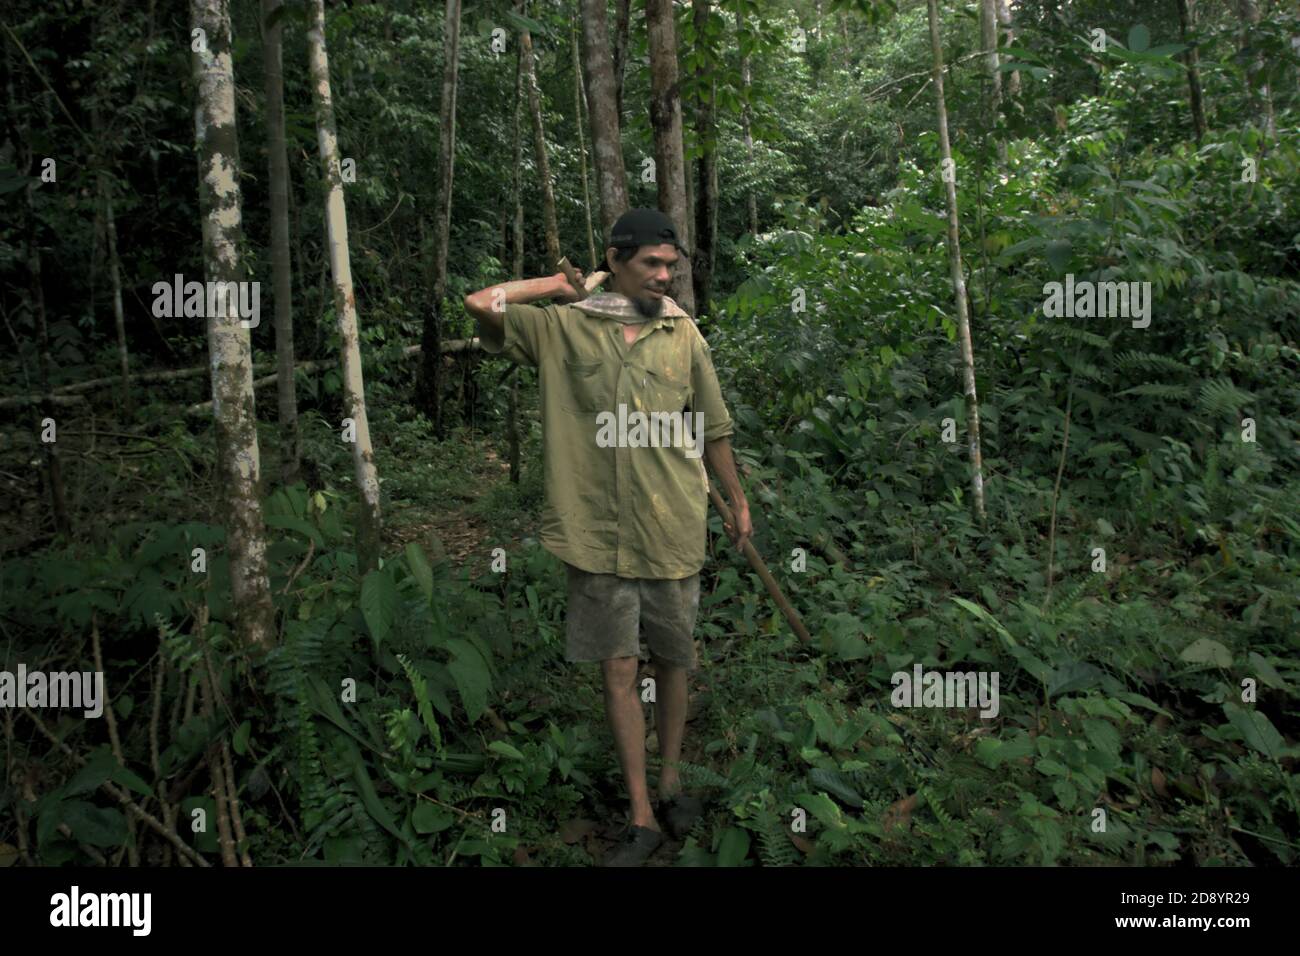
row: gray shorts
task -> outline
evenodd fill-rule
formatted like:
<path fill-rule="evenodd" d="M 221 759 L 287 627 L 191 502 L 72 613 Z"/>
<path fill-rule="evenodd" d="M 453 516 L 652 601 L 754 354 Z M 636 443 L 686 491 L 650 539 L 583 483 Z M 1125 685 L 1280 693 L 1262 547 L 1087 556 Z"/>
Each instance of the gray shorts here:
<path fill-rule="evenodd" d="M 571 662 L 590 662 L 616 658 L 640 656 L 639 629 L 643 631 L 652 656 L 693 671 L 699 666 L 693 634 L 700 598 L 700 573 L 678 580 L 620 578 L 612 574 L 594 574 L 566 563 L 567 581 L 567 636 L 566 659 Z"/>

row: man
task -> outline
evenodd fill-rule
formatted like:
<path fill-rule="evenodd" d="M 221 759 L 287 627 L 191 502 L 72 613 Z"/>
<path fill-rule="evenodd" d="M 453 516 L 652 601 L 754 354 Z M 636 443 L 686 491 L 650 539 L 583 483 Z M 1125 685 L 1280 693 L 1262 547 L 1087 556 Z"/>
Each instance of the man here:
<path fill-rule="evenodd" d="M 640 627 L 644 631 L 655 669 L 655 697 L 662 768 L 658 783 L 659 809 L 674 835 L 681 838 L 701 812 L 700 800 L 682 792 L 678 773 L 687 707 L 687 674 L 697 666 L 693 635 L 706 542 L 707 480 L 698 443 L 729 501 L 734 523 L 725 530 L 739 549 L 753 532 L 749 508 L 738 479 L 728 437 L 734 432 L 705 340 L 692 320 L 667 294 L 674 265 L 685 251 L 669 218 L 654 209 L 632 209 L 615 222 L 605 256 L 612 288 L 583 299 L 562 275 L 503 283 L 466 296 L 465 308 L 477 318 L 484 350 L 539 367 L 546 500 L 540 535 L 541 544 L 565 562 L 568 588 L 566 660 L 602 663 L 605 705 L 632 807 L 626 839 L 605 861 L 605 865 L 638 866 L 663 842 L 660 826 L 650 802 L 645 772 L 644 719 L 637 684 Z M 561 303 L 539 307 L 530 303 L 546 297 Z M 650 440 L 635 421 L 650 420 Z"/>

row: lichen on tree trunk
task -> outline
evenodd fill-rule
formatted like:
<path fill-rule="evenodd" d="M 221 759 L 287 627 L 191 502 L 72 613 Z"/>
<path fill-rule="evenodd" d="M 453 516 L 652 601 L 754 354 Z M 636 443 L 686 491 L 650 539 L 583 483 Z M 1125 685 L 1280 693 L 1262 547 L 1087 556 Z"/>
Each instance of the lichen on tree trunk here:
<path fill-rule="evenodd" d="M 217 435 L 219 484 L 225 495 L 227 542 L 236 629 L 246 645 L 265 648 L 274 641 L 274 612 L 269 589 L 264 524 L 259 493 L 260 461 L 256 427 L 250 335 L 230 297 L 223 308 L 207 318 L 213 397 L 213 412 Z M 204 265 L 207 281 L 237 282 L 247 278 L 238 251 L 241 238 L 241 199 L 229 12 L 226 0 L 191 0 L 191 27 L 203 31 L 191 55 L 198 93 L 194 116 L 199 163 Z"/>

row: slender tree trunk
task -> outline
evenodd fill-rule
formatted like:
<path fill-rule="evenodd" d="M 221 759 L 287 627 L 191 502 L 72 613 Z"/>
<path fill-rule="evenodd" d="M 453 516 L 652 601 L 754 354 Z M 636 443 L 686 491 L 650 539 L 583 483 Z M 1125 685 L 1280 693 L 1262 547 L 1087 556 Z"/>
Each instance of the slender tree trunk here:
<path fill-rule="evenodd" d="M 659 209 L 667 215 L 682 234 L 689 234 L 683 150 L 682 121 L 675 27 L 672 0 L 646 0 L 646 14 L 651 77 L 651 98 L 650 111 L 654 142 Z M 671 295 L 688 314 L 696 314 L 690 256 L 681 256 Z"/>
<path fill-rule="evenodd" d="M 461 13 L 461 0 L 446 0 L 444 24 L 444 69 L 441 95 L 439 163 L 439 187 L 435 211 L 434 247 L 431 258 L 432 278 L 432 301 L 426 315 L 422 337 L 423 355 L 418 390 L 420 404 L 434 425 L 435 435 L 443 435 L 441 391 L 441 343 L 443 304 L 445 296 L 454 168 L 456 100 L 458 80 L 459 40 Z"/>
<path fill-rule="evenodd" d="M 621 126 L 623 114 L 623 92 L 627 52 L 630 32 L 630 0 L 616 0 L 615 21 L 615 32 L 613 44 L 613 72 L 615 87 L 615 107 Z"/>
<path fill-rule="evenodd" d="M 999 0 L 980 0 L 981 45 L 984 52 L 984 58 L 989 87 L 986 107 L 989 129 L 995 129 L 998 121 L 1002 100 L 1002 78 L 999 66 L 997 8 Z M 1007 162 L 1007 147 L 1002 138 L 995 133 L 996 147 L 999 161 L 1004 167 Z"/>
<path fill-rule="evenodd" d="M 1252 87 L 1257 85 L 1258 93 L 1259 109 L 1264 131 L 1269 138 L 1276 141 L 1277 135 L 1273 103 L 1270 87 L 1266 81 L 1258 81 L 1257 77 L 1264 67 L 1263 54 L 1257 54 L 1248 70 L 1248 74 Z M 1246 49 L 1251 44 L 1250 33 L 1260 22 L 1260 12 L 1256 0 L 1238 0 L 1238 10 L 1242 22 L 1241 49 Z"/>
<path fill-rule="evenodd" d="M 1195 136 L 1198 145 L 1202 142 L 1207 132 L 1207 125 L 1204 111 L 1202 91 L 1199 70 L 1199 55 L 1190 38 L 1195 29 L 1196 7 L 1196 0 L 1176 0 L 1179 18 L 1181 39 L 1188 47 L 1185 56 L 1187 67 L 1190 104 Z"/>
<path fill-rule="evenodd" d="M 534 71 L 532 46 L 530 33 L 525 30 L 520 33 L 520 42 L 524 85 L 527 95 L 534 142 L 534 149 L 541 191 L 546 253 L 546 270 L 550 273 L 558 271 L 561 254 L 554 196 L 545 139 L 545 131 L 539 90 Z"/>
<path fill-rule="evenodd" d="M 583 35 L 584 78 L 590 112 L 591 134 L 601 208 L 602 241 L 607 241 L 613 224 L 629 205 L 628 192 L 622 152 L 617 92 L 609 48 L 605 0 L 581 0 L 581 15 Z"/>
<path fill-rule="evenodd" d="M 130 383 L 130 364 L 126 337 L 120 266 L 115 215 L 110 177 L 105 165 L 112 162 L 112 157 L 105 155 L 97 159 L 96 179 L 103 215 L 110 285 L 113 301 L 114 322 L 117 339 L 120 377 L 124 415 L 129 419 L 133 414 L 133 401 Z M 103 146 L 103 127 L 98 107 L 92 107 L 92 126 L 99 146 Z"/>
<path fill-rule="evenodd" d="M 130 388 L 130 364 L 126 338 L 122 288 L 116 226 L 111 184 L 106 173 L 101 171 L 98 177 L 104 210 L 109 278 L 113 299 L 114 320 L 118 346 L 119 366 L 121 377 L 124 413 L 128 419 L 133 415 L 134 404 Z"/>
<path fill-rule="evenodd" d="M 695 216 L 693 270 L 695 300 L 698 313 L 711 312 L 710 298 L 716 245 L 717 187 L 715 86 L 707 60 L 708 44 L 703 38 L 710 15 L 710 0 L 693 0 L 693 17 L 697 48 L 696 82 L 699 93 L 697 104 L 697 134 L 700 142 L 701 154 L 696 166 L 698 176 L 694 212 Z"/>
<path fill-rule="evenodd" d="M 345 412 L 353 427 L 352 451 L 359 499 L 357 544 L 358 570 L 364 573 L 378 566 L 381 547 L 381 517 L 379 487 L 368 423 L 358 332 L 358 320 L 351 272 L 346 213 L 325 40 L 324 0 L 314 0 L 311 10 L 312 21 L 307 33 L 309 62 L 316 115 L 319 149 L 327 191 L 325 205 L 329 255 L 340 340 Z"/>
<path fill-rule="evenodd" d="M 512 274 L 516 279 L 523 278 L 524 262 L 524 208 L 522 192 L 522 173 L 523 151 L 521 117 L 523 97 L 523 51 L 521 43 L 517 55 L 516 86 L 513 119 L 513 193 L 514 206 L 513 227 L 513 251 Z"/>
<path fill-rule="evenodd" d="M 41 421 L 36 431 L 40 438 L 56 533 L 66 538 L 70 537 L 72 529 L 67 507 L 61 460 L 57 442 L 58 419 L 55 414 L 55 404 L 49 382 L 49 341 L 39 237 L 40 229 L 33 198 L 34 185 L 30 182 L 27 188 L 28 236 L 28 265 L 32 311 L 37 333 L 38 363 L 41 394 Z M 45 440 L 46 429 L 54 429 L 50 440 Z"/>
<path fill-rule="evenodd" d="M 259 495 L 260 459 L 256 424 L 250 334 L 229 297 L 207 319 L 218 456 L 219 487 L 224 493 L 232 595 L 237 631 L 246 645 L 265 649 L 275 641 L 274 612 L 269 587 L 263 514 Z M 230 23 L 227 0 L 191 0 L 191 29 L 202 31 L 192 58 L 198 95 L 195 112 L 195 127 L 199 162 L 204 264 L 207 282 L 243 282 L 247 277 L 238 253 L 242 235 L 242 207 Z"/>
<path fill-rule="evenodd" d="M 129 419 L 133 413 L 133 401 L 130 383 L 130 371 L 129 354 L 126 340 L 120 266 L 111 182 L 107 167 L 113 160 L 113 156 L 105 154 L 96 157 L 96 181 L 105 229 L 105 245 L 109 269 L 110 287 L 113 299 L 113 310 L 118 349 L 119 369 L 124 415 Z M 98 148 L 104 148 L 104 131 L 99 106 L 91 106 L 92 128 Z"/>
<path fill-rule="evenodd" d="M 1006 46 L 1014 43 L 1015 35 L 1009 0 L 997 0 L 997 14 L 999 23 L 1006 38 Z M 1019 96 L 1021 87 L 1019 71 L 1011 71 L 1008 76 L 1007 93 L 1013 98 Z"/>
<path fill-rule="evenodd" d="M 755 162 L 754 145 L 751 128 L 751 109 L 749 101 L 751 87 L 751 74 L 749 57 L 742 43 L 741 47 L 740 66 L 744 100 L 741 114 L 743 138 L 746 154 L 749 176 L 753 176 L 755 172 Z M 756 191 L 752 187 L 746 191 L 749 228 L 750 234 L 757 235 L 759 229 Z M 738 10 L 736 15 L 737 23 L 737 42 L 741 43 L 741 37 L 745 32 L 745 22 L 743 13 Z M 844 27 L 844 17 L 840 14 L 841 27 Z"/>
<path fill-rule="evenodd" d="M 983 524 L 986 520 L 978 405 L 968 303 L 963 270 L 959 237 L 959 223 L 954 171 L 953 175 L 943 175 L 947 208 L 947 245 L 952 285 L 956 304 L 970 445 L 972 498 L 977 519 Z M 932 78 L 935 89 L 937 120 L 942 166 L 948 169 L 953 169 L 944 91 L 944 72 L 937 0 L 928 0 L 929 27 L 933 57 Z"/>
<path fill-rule="evenodd" d="M 594 271 L 598 268 L 596 247 L 591 209 L 592 205 L 588 173 L 588 164 L 584 130 L 584 111 L 578 33 L 575 21 L 571 30 L 572 63 L 574 75 L 575 124 L 578 138 L 580 166 L 584 201 L 584 210 L 589 251 L 589 271 Z"/>
<path fill-rule="evenodd" d="M 524 274 L 524 212 L 522 192 L 522 139 L 521 116 L 523 96 L 523 52 L 521 43 L 517 60 L 515 101 L 513 115 L 513 249 L 512 275 L 514 279 L 522 279 Z M 510 386 L 507 409 L 507 437 L 509 480 L 516 485 L 520 482 L 521 468 L 519 425 L 519 401 L 518 372 L 516 368 L 510 375 Z"/>
<path fill-rule="evenodd" d="M 282 0 L 261 0 L 264 26 L 264 67 L 267 122 L 268 181 L 271 206 L 271 253 L 275 311 L 275 336 L 278 377 L 277 382 L 277 401 L 280 437 L 280 470 L 282 483 L 289 486 L 299 479 L 301 449 L 297 415 L 294 364 L 293 311 L 288 209 L 289 181 L 283 110 L 282 31 L 277 12 L 282 8 Z"/>

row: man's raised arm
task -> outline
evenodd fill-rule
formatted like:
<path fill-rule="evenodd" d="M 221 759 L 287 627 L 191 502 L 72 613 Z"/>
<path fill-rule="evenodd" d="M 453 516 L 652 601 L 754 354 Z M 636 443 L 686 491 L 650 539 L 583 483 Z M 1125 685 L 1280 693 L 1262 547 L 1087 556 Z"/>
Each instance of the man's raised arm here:
<path fill-rule="evenodd" d="M 527 304 L 539 299 L 552 298 L 562 302 L 577 301 L 578 295 L 561 272 L 551 276 L 510 281 L 493 285 L 466 296 L 464 300 L 465 309 L 478 321 L 480 335 L 499 341 L 504 337 L 504 317 L 507 304 Z"/>

